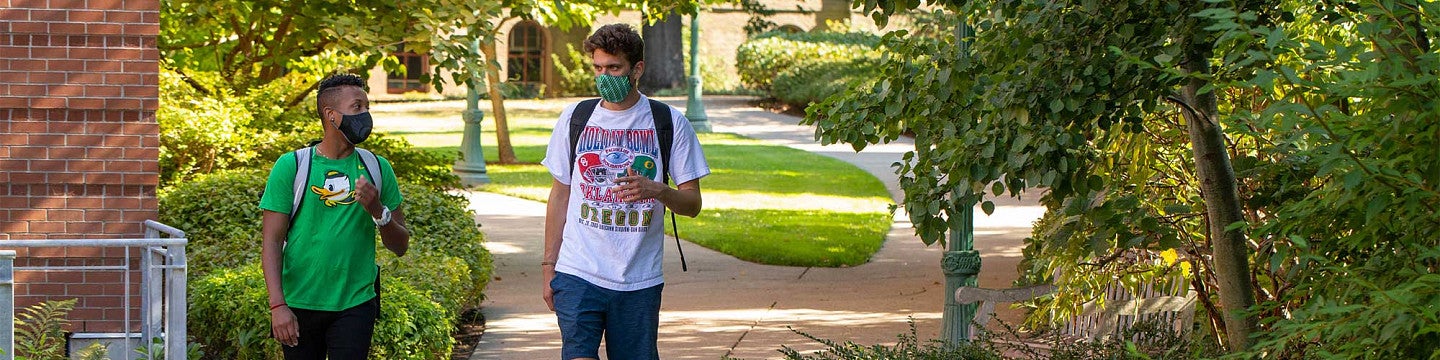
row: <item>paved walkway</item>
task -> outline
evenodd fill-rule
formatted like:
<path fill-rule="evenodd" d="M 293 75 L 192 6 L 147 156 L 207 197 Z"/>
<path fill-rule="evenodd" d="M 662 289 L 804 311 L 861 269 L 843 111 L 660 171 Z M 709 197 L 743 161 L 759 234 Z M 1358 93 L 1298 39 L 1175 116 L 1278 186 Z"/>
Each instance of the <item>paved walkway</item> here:
<path fill-rule="evenodd" d="M 690 270 L 682 273 L 674 246 L 666 246 L 665 266 L 666 278 L 660 329 L 660 347 L 662 359 L 777 358 L 782 344 L 801 351 L 821 349 L 820 345 L 789 331 L 789 327 L 823 338 L 862 344 L 895 343 L 897 334 L 909 332 L 908 317 L 915 320 L 921 340 L 937 337 L 945 295 L 939 264 L 941 248 L 925 246 L 915 235 L 902 208 L 881 250 L 867 264 L 850 268 L 806 268 L 757 265 L 686 242 L 684 246 Z M 495 277 L 487 289 L 483 310 L 488 327 L 471 359 L 559 359 L 559 334 L 554 317 L 541 299 L 540 263 L 545 204 L 483 192 L 468 192 L 495 260 Z M 820 146 L 813 140 L 814 128 L 796 125 L 799 119 L 752 107 L 744 97 L 710 97 L 705 103 L 714 131 L 736 133 L 841 159 L 870 172 L 886 183 L 894 199 L 900 195 L 891 165 L 913 146 L 907 139 L 894 144 L 872 146 L 857 154 L 847 145 Z M 1010 287 L 1030 225 L 1044 210 L 1031 200 L 1025 202 L 1001 200 L 991 217 L 976 209 L 976 246 L 983 256 L 981 287 Z M 683 109 L 685 99 L 661 99 Z"/>

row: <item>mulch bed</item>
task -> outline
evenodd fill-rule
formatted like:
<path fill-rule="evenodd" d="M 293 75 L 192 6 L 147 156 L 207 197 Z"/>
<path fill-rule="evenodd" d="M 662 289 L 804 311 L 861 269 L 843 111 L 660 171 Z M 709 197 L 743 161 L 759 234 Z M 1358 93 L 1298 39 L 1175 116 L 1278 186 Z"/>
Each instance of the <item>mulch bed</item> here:
<path fill-rule="evenodd" d="M 454 334 L 456 343 L 452 351 L 451 360 L 468 360 L 478 344 L 485 330 L 485 319 L 479 308 L 473 308 L 463 312 Z"/>

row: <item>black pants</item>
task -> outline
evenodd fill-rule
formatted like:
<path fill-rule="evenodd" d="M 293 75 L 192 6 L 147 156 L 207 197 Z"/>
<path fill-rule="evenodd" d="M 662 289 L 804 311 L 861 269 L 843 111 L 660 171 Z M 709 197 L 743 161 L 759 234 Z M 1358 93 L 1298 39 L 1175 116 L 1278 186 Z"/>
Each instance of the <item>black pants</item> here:
<path fill-rule="evenodd" d="M 295 315 L 299 326 L 299 341 L 296 347 L 282 346 L 285 360 L 325 360 L 327 356 L 331 360 L 367 359 L 371 345 L 371 341 L 379 311 L 380 296 L 374 298 L 354 307 L 340 311 L 322 311 L 299 309 L 291 309 Z"/>

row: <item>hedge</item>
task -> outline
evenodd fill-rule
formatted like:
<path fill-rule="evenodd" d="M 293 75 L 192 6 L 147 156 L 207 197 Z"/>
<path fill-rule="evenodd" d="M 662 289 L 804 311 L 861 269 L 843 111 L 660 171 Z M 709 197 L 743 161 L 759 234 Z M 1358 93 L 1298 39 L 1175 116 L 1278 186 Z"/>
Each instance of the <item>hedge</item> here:
<path fill-rule="evenodd" d="M 268 299 L 262 272 L 258 262 L 235 269 L 221 269 L 193 282 L 190 296 L 189 317 L 189 331 L 209 358 L 245 359 L 282 359 L 279 344 L 270 340 L 270 317 L 267 305 Z M 382 273 L 381 311 L 372 340 L 371 358 L 396 359 L 439 360 L 448 359 L 455 342 L 451 332 L 455 325 L 456 314 L 432 300 L 426 293 L 411 286 L 425 280 L 406 280 Z"/>
<path fill-rule="evenodd" d="M 800 32 L 792 33 L 788 32 L 773 31 L 758 35 L 742 44 L 737 50 L 736 63 L 741 82 L 748 88 L 759 90 L 773 91 L 772 84 L 781 75 L 798 66 L 816 66 L 821 64 L 842 63 L 850 63 L 858 59 L 878 59 L 881 54 L 880 47 L 880 37 L 870 33 Z"/>

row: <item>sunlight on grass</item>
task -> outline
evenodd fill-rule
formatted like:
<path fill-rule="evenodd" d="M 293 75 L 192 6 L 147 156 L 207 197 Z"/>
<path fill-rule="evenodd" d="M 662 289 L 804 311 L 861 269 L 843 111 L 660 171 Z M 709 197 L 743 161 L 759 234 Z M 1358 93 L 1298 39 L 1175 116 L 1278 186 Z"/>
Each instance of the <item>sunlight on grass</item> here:
<path fill-rule="evenodd" d="M 836 159 L 786 147 L 770 145 L 734 134 L 699 134 L 712 174 L 701 180 L 704 203 L 702 214 L 696 219 L 679 218 L 681 236 L 697 244 L 755 263 L 796 266 L 853 266 L 865 263 L 880 247 L 890 227 L 889 196 L 879 180 L 852 165 Z M 527 104 L 539 108 L 508 112 L 511 139 L 519 164 L 497 164 L 493 123 L 486 119 L 482 141 L 491 183 L 478 189 L 543 202 L 548 199 L 552 176 L 539 164 L 563 102 Z M 454 104 L 432 108 L 409 104 L 384 112 L 387 120 L 383 126 L 377 120 L 377 129 L 404 138 L 423 149 L 455 158 L 463 136 Z"/>

